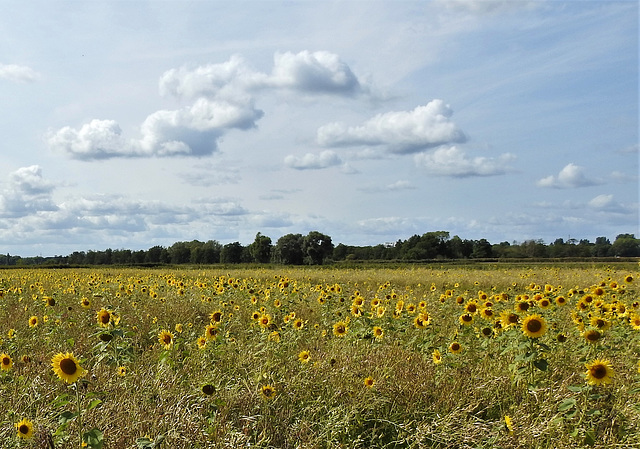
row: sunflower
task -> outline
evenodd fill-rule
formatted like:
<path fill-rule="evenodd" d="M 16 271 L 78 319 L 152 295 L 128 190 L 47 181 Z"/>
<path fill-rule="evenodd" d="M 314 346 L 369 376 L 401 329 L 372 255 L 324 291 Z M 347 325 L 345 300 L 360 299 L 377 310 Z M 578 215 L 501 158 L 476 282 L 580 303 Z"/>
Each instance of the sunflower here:
<path fill-rule="evenodd" d="M 592 362 L 586 365 L 587 369 L 586 374 L 585 372 L 587 382 L 592 385 L 600 385 L 607 384 L 611 383 L 612 377 L 615 373 L 611 364 L 608 360 L 602 359 L 603 360 L 597 359 Z"/>
<path fill-rule="evenodd" d="M 52 362 L 53 372 L 62 380 L 70 384 L 77 381 L 82 376 L 85 374 L 85 370 L 80 365 L 77 359 L 73 355 L 72 353 L 59 353 L 53 357 Z"/>
<path fill-rule="evenodd" d="M 293 323 L 293 328 L 296 330 L 301 330 L 304 326 L 304 322 L 302 319 L 298 318 L 299 319 L 295 319 Z"/>
<path fill-rule="evenodd" d="M 469 314 L 470 313 L 465 313 L 459 317 L 459 320 L 462 325 L 470 325 L 473 321 L 473 315 Z"/>
<path fill-rule="evenodd" d="M 109 324 L 111 320 L 111 312 L 103 308 L 101 310 L 97 312 L 96 317 L 97 324 L 102 327 L 108 327 Z"/>
<path fill-rule="evenodd" d="M 533 314 L 526 317 L 523 321 L 522 328 L 523 332 L 527 337 L 534 338 L 538 338 L 545 334 L 547 330 L 547 326 L 546 322 L 543 317 L 536 314 Z"/>
<path fill-rule="evenodd" d="M 276 395 L 276 388 L 270 385 L 263 385 L 261 388 L 261 394 L 264 399 L 269 400 L 274 399 Z"/>
<path fill-rule="evenodd" d="M 483 308 L 480 313 L 483 318 L 487 320 L 489 320 L 493 319 L 495 315 L 494 311 L 490 308 L 486 307 L 488 308 Z"/>
<path fill-rule="evenodd" d="M 592 344 L 597 342 L 603 337 L 602 333 L 598 330 L 594 329 L 587 331 L 583 333 L 583 336 L 587 342 L 592 343 Z"/>
<path fill-rule="evenodd" d="M 0 355 L 0 368 L 4 371 L 8 371 L 12 368 L 13 364 L 13 360 L 12 359 L 8 354 L 4 353 Z"/>
<path fill-rule="evenodd" d="M 556 304 L 560 306 L 567 304 L 567 299 L 563 296 L 557 296 L 555 300 Z"/>
<path fill-rule="evenodd" d="M 548 298 L 544 298 L 544 297 L 538 300 L 538 307 L 540 307 L 542 309 L 547 309 L 551 306 L 551 302 Z"/>
<path fill-rule="evenodd" d="M 476 302 L 474 301 L 470 301 L 465 305 L 464 309 L 466 313 L 473 314 L 477 312 L 478 308 L 478 306 Z"/>
<path fill-rule="evenodd" d="M 272 319 L 271 315 L 267 314 L 262 314 L 258 320 L 259 325 L 264 328 L 268 328 L 271 323 Z"/>
<path fill-rule="evenodd" d="M 33 429 L 34 427 L 31 421 L 24 418 L 19 422 L 15 424 L 17 431 L 17 437 L 24 439 L 31 439 L 33 436 Z"/>
<path fill-rule="evenodd" d="M 51 307 L 55 306 L 56 302 L 54 298 L 52 297 L 45 296 L 43 299 L 47 306 Z"/>
<path fill-rule="evenodd" d="M 507 310 L 506 310 L 501 313 L 500 318 L 503 328 L 507 328 L 512 327 L 518 324 L 520 317 L 516 314 Z"/>
<path fill-rule="evenodd" d="M 210 319 L 211 323 L 215 324 L 219 324 L 222 321 L 223 313 L 221 310 L 217 310 L 210 314 Z"/>
<path fill-rule="evenodd" d="M 165 349 L 169 349 L 172 347 L 174 339 L 174 335 L 170 332 L 166 330 L 162 330 L 158 335 L 158 339 L 159 343 L 163 345 Z"/>
<path fill-rule="evenodd" d="M 518 312 L 525 312 L 529 309 L 530 305 L 528 301 L 518 301 L 515 305 L 515 311 Z"/>
<path fill-rule="evenodd" d="M 305 363 L 305 364 L 309 362 L 311 358 L 310 352 L 306 350 L 302 350 L 298 355 L 298 358 L 301 363 Z"/>
<path fill-rule="evenodd" d="M 210 324 L 205 327 L 205 337 L 208 341 L 216 339 L 219 333 L 219 331 L 215 325 Z"/>
<path fill-rule="evenodd" d="M 434 364 L 440 364 L 442 361 L 442 357 L 440 351 L 437 349 L 435 349 L 432 354 L 432 359 Z"/>
<path fill-rule="evenodd" d="M 596 328 L 602 331 L 606 331 L 607 330 L 611 327 L 611 323 L 603 318 L 598 316 L 592 316 L 590 320 L 591 325 Z"/>
<path fill-rule="evenodd" d="M 208 396 L 212 395 L 215 391 L 215 387 L 213 385 L 209 384 L 204 384 L 201 389 L 202 393 Z"/>
<path fill-rule="evenodd" d="M 455 354 L 458 354 L 462 352 L 462 347 L 456 340 L 449 345 L 449 351 Z"/>
<path fill-rule="evenodd" d="M 364 384 L 367 388 L 371 388 L 374 386 L 375 382 L 374 378 L 370 376 L 369 376 L 365 378 L 363 382 Z"/>
<path fill-rule="evenodd" d="M 508 432 L 510 435 L 513 434 L 514 429 L 513 427 L 513 423 L 511 418 L 509 415 L 505 415 L 504 418 L 505 423 L 505 427 Z"/>
<path fill-rule="evenodd" d="M 346 322 L 342 321 L 337 321 L 333 326 L 333 334 L 337 337 L 344 337 L 346 334 L 348 330 L 348 326 Z"/>
<path fill-rule="evenodd" d="M 630 318 L 630 325 L 636 330 L 640 330 L 640 315 L 634 313 Z"/>
<path fill-rule="evenodd" d="M 126 374 L 127 370 L 126 366 L 121 366 L 117 368 L 117 374 L 122 377 L 124 377 Z"/>
<path fill-rule="evenodd" d="M 38 317 L 36 316 L 31 316 L 29 319 L 28 323 L 29 327 L 36 327 L 38 324 Z"/>
<path fill-rule="evenodd" d="M 207 342 L 207 338 L 202 336 L 200 338 L 199 336 L 196 342 L 196 343 L 199 349 L 204 349 L 206 346 Z"/>

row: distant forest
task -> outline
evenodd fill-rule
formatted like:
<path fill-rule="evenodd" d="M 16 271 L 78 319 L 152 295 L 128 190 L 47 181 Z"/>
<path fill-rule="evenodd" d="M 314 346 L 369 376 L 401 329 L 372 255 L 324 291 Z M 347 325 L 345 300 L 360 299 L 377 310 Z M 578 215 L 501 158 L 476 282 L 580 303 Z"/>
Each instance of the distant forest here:
<path fill-rule="evenodd" d="M 311 231 L 308 235 L 288 234 L 281 237 L 274 244 L 270 237 L 258 233 L 251 244 L 244 246 L 238 241 L 224 245 L 214 240 L 203 242 L 197 240 L 177 242 L 168 247 L 154 246 L 146 250 L 116 249 L 77 251 L 65 256 L 39 257 L 22 257 L 8 254 L 0 256 L 0 266 L 26 266 L 37 265 L 60 266 L 109 265 L 135 265 L 144 266 L 190 264 L 232 264 L 247 263 L 295 265 L 318 265 L 336 263 L 365 261 L 414 262 L 457 260 L 578 258 L 583 259 L 615 257 L 640 257 L 640 240 L 632 234 L 619 234 L 613 243 L 605 237 L 597 237 L 595 241 L 557 238 L 552 244 L 546 244 L 541 240 L 529 240 L 519 243 L 502 242 L 494 245 L 485 239 L 475 240 L 463 239 L 456 235 L 452 237 L 445 231 L 428 232 L 422 235 L 414 235 L 405 240 L 372 246 L 353 246 L 340 243 L 335 246 L 330 236 L 317 231 Z"/>

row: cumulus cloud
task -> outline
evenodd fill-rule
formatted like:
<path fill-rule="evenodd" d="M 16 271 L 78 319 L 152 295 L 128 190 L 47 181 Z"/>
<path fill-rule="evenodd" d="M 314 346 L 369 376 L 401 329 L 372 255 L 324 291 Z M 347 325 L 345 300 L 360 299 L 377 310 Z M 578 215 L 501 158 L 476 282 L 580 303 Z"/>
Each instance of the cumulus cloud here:
<path fill-rule="evenodd" d="M 18 82 L 34 82 L 40 78 L 40 74 L 32 69 L 30 67 L 12 64 L 0 64 L 0 79 L 5 79 L 9 81 Z"/>
<path fill-rule="evenodd" d="M 25 216 L 40 211 L 49 211 L 56 210 L 57 206 L 53 202 L 51 196 L 54 189 L 54 184 L 46 180 L 42 176 L 42 169 L 37 165 L 20 168 L 9 175 L 8 187 L 0 193 L 0 216 L 5 217 L 16 217 Z"/>
<path fill-rule="evenodd" d="M 516 157 L 509 153 L 503 154 L 497 158 L 481 157 L 482 156 L 470 157 L 461 149 L 455 146 L 445 146 L 437 149 L 433 151 L 416 154 L 414 158 L 417 166 L 424 169 L 430 174 L 434 176 L 465 177 L 488 176 L 501 175 L 513 170 L 509 165 Z"/>
<path fill-rule="evenodd" d="M 541 187 L 556 188 L 574 188 L 583 187 L 601 184 L 601 181 L 594 179 L 590 179 L 585 175 L 583 167 L 570 163 L 561 170 L 557 176 L 551 175 L 541 179 L 536 184 Z"/>
<path fill-rule="evenodd" d="M 466 142 L 466 135 L 451 121 L 452 109 L 441 100 L 435 99 L 410 111 L 395 111 L 379 114 L 357 126 L 349 126 L 338 122 L 325 125 L 319 128 L 317 132 L 317 140 L 320 145 L 332 147 L 355 146 L 381 146 L 390 153 L 403 154 L 415 153 L 445 144 Z"/>
<path fill-rule="evenodd" d="M 331 150 L 326 150 L 318 154 L 308 153 L 301 157 L 290 155 L 286 157 L 284 161 L 286 166 L 297 170 L 320 169 L 338 165 L 343 163 L 337 153 Z"/>
<path fill-rule="evenodd" d="M 79 128 L 65 127 L 48 135 L 47 142 L 52 149 L 79 160 L 93 160 L 122 157 L 139 157 L 204 156 L 212 154 L 218 150 L 218 139 L 230 129 L 249 129 L 256 126 L 256 121 L 262 117 L 263 112 L 254 108 L 252 103 L 238 104 L 222 101 L 211 101 L 200 97 L 193 105 L 177 110 L 162 110 L 154 112 L 145 119 L 140 128 L 141 137 L 137 139 L 124 139 L 118 123 L 112 120 L 101 120 L 95 119 Z"/>
<path fill-rule="evenodd" d="M 304 51 L 297 53 L 286 52 L 274 54 L 274 65 L 270 74 L 255 70 L 245 59 L 236 54 L 224 63 L 204 65 L 191 69 L 184 67 L 167 71 L 161 76 L 159 86 L 162 95 L 172 95 L 177 97 L 194 98 L 202 96 L 213 98 L 222 98 L 230 96 L 246 95 L 259 90 L 270 89 L 290 90 L 307 95 L 329 94 L 350 96 L 368 91 L 367 86 L 359 80 L 347 64 L 340 59 L 338 55 L 325 51 Z"/>

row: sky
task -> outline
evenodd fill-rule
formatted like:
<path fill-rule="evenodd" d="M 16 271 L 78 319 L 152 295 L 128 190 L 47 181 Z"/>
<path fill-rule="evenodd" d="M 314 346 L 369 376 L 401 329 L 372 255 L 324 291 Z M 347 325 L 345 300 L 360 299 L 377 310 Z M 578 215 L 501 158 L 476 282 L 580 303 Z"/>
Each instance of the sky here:
<path fill-rule="evenodd" d="M 491 243 L 609 238 L 628 232 L 640 236 L 639 219 L 638 2 L 577 0 L 265 1 L 0 1 L 0 252 L 26 257 L 66 255 L 76 251 L 147 248 L 194 240 L 250 245 L 258 232 L 272 238 L 317 230 L 346 245 L 375 245 L 444 230 L 465 239 L 488 239 Z"/>

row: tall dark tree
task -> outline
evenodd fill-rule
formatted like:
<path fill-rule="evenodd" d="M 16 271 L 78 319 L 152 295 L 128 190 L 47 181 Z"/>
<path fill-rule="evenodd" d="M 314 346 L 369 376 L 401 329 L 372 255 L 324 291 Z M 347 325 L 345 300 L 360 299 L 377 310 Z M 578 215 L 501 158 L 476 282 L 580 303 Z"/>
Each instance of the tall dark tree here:
<path fill-rule="evenodd" d="M 303 236 L 300 234 L 288 234 L 279 238 L 276 243 L 274 250 L 274 262 L 290 265 L 301 265 L 303 262 L 304 256 L 302 248 Z"/>
<path fill-rule="evenodd" d="M 222 248 L 220 255 L 220 262 L 223 263 L 235 264 L 243 262 L 243 253 L 244 247 L 238 242 L 232 242 L 234 243 L 225 244 Z"/>
<path fill-rule="evenodd" d="M 271 260 L 272 246 L 272 241 L 270 237 L 262 235 L 260 232 L 258 232 L 253 243 L 249 247 L 249 251 L 253 260 L 258 263 L 267 263 Z"/>
<path fill-rule="evenodd" d="M 315 265 L 320 265 L 333 253 L 334 246 L 330 237 L 317 231 L 311 231 L 308 235 L 303 238 L 302 245 L 302 249 L 305 256 L 305 261 L 310 264 Z"/>

